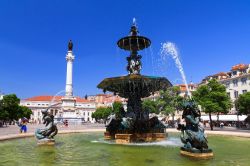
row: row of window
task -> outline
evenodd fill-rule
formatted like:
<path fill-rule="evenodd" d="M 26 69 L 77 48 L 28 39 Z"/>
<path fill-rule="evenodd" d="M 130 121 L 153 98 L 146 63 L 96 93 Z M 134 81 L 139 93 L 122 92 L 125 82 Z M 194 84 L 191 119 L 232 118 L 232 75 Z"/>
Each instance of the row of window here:
<path fill-rule="evenodd" d="M 247 77 L 244 77 L 240 79 L 242 85 L 246 85 L 247 83 Z M 236 79 L 231 82 L 233 82 L 233 86 L 236 87 L 238 86 L 238 81 L 239 83 L 238 79 Z M 225 84 L 227 88 L 230 88 L 230 81 L 227 81 Z"/>
<path fill-rule="evenodd" d="M 75 106 L 86 106 L 86 105 L 75 104 L 77 105 Z M 90 105 L 89 104 L 87 105 L 89 108 Z"/>
<path fill-rule="evenodd" d="M 37 104 L 38 106 L 42 105 L 40 106 L 49 106 L 49 104 Z M 25 105 L 29 106 L 32 104 L 28 103 Z M 78 106 L 85 106 L 83 105 L 75 105 Z M 91 105 L 86 105 L 89 107 Z M 33 103 L 33 105 L 34 105 L 34 104 Z"/>
<path fill-rule="evenodd" d="M 90 114 L 90 112 L 87 112 L 86 115 L 89 116 Z M 83 112 L 83 116 L 85 116 L 85 112 Z"/>
<path fill-rule="evenodd" d="M 36 104 L 40 106 L 40 105 L 45 106 L 49 106 L 49 104 Z M 32 105 L 29 103 L 25 104 L 28 105 Z M 33 103 L 33 105 L 34 105 L 34 104 Z"/>
<path fill-rule="evenodd" d="M 234 98 L 238 98 L 239 96 L 239 92 L 235 90 L 234 93 Z M 247 93 L 247 90 L 242 90 L 242 94 Z M 230 98 L 230 92 L 227 93 Z"/>
<path fill-rule="evenodd" d="M 232 75 L 236 76 L 234 75 L 238 75 L 238 73 L 241 73 L 246 74 L 247 72 L 247 70 L 245 69 L 240 72 L 234 71 L 233 70 Z"/>
<path fill-rule="evenodd" d="M 58 112 L 58 110 L 50 110 L 52 114 L 53 113 L 55 116 Z M 89 116 L 92 114 L 90 112 L 86 112 L 86 115 Z M 73 112 L 71 113 L 72 112 L 67 112 L 67 114 L 75 114 Z M 40 111 L 37 112 L 38 116 L 40 116 Z M 83 112 L 83 116 L 85 116 L 85 112 Z"/>

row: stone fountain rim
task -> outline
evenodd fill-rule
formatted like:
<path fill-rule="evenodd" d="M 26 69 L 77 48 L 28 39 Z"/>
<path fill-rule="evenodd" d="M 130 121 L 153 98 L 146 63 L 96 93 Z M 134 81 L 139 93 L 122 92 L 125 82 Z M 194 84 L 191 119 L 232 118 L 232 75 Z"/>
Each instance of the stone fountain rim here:
<path fill-rule="evenodd" d="M 250 138 L 250 134 L 249 132 L 245 132 L 237 131 L 239 132 L 221 131 L 213 131 L 207 130 L 204 132 L 208 135 L 217 135 L 226 136 L 231 137 L 229 136 L 244 138 Z M 30 137 L 34 137 L 34 133 L 28 133 L 24 134 L 9 134 L 4 136 L 0 136 L 0 143 L 4 141 L 8 141 L 9 140 L 25 138 Z M 85 133 L 89 133 L 89 132 L 93 133 L 102 132 L 106 131 L 106 129 L 87 129 L 83 130 L 61 130 L 57 133 L 60 134 Z M 167 128 L 166 131 L 168 133 L 179 133 L 181 132 L 176 129 L 171 129 Z"/>
<path fill-rule="evenodd" d="M 140 80 L 138 79 L 153 80 L 163 80 L 167 82 L 169 82 L 167 83 L 171 86 L 173 86 L 171 82 L 165 77 L 151 76 L 142 75 L 136 74 L 132 74 L 123 76 L 112 77 L 106 78 L 101 81 L 98 85 L 97 87 L 101 89 L 103 88 L 101 87 L 104 82 L 118 80 L 125 80 L 129 81 L 129 79 Z"/>

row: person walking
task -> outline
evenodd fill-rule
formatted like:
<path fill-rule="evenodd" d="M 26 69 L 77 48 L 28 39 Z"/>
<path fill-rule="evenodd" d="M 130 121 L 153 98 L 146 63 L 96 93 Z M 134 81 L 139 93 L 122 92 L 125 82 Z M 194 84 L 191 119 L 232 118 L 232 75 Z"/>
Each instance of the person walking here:
<path fill-rule="evenodd" d="M 27 127 L 28 119 L 24 117 L 23 120 L 22 130 L 25 134 L 27 131 Z"/>
<path fill-rule="evenodd" d="M 21 118 L 19 121 L 18 123 L 17 121 L 17 124 L 20 128 L 20 133 L 24 133 L 22 132 L 26 133 L 27 131 L 27 127 L 28 119 L 24 117 L 25 118 Z"/>

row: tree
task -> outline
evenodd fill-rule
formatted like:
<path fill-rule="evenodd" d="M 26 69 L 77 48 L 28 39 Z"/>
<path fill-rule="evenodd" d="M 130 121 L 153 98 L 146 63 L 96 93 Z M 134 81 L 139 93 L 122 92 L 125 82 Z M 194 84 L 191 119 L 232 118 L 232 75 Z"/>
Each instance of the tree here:
<path fill-rule="evenodd" d="M 124 105 L 120 102 L 114 102 L 112 106 L 113 107 L 101 107 L 97 108 L 95 112 L 92 114 L 92 118 L 95 118 L 96 121 L 98 121 L 102 119 L 102 121 L 103 119 L 105 123 L 106 121 L 108 116 L 113 113 L 115 114 L 117 118 L 121 118 L 123 117 L 123 113 L 125 113 L 123 106 Z"/>
<path fill-rule="evenodd" d="M 9 120 L 9 122 L 10 122 L 14 120 L 19 120 L 17 119 L 21 118 L 25 117 L 29 119 L 32 112 L 28 107 L 22 106 L 19 105 L 20 101 L 20 99 L 14 94 L 8 94 L 10 95 L 5 95 L 1 101 L 0 102 L 0 120 L 6 121 Z"/>
<path fill-rule="evenodd" d="M 18 120 L 19 116 L 18 118 L 19 112 L 18 114 L 19 108 L 20 99 L 14 94 L 8 94 L 10 95 L 5 95 L 2 100 L 2 110 L 3 108 L 4 112 L 7 112 L 8 113 L 6 119 L 10 120 L 10 121 L 14 120 Z"/>
<path fill-rule="evenodd" d="M 147 100 L 143 100 L 142 105 L 142 110 L 144 111 L 148 111 L 150 113 L 154 113 L 158 114 L 159 112 L 158 108 L 157 110 L 157 105 L 156 101 L 151 100 L 149 99 L 145 99 Z"/>
<path fill-rule="evenodd" d="M 18 118 L 20 118 L 27 117 L 25 118 L 30 119 L 30 117 L 32 113 L 31 109 L 27 108 L 29 107 L 23 106 L 19 106 L 18 114 Z"/>
<path fill-rule="evenodd" d="M 180 88 L 176 86 L 169 88 L 168 89 L 164 91 L 160 91 L 160 97 L 156 100 L 157 106 L 160 112 L 166 115 L 172 115 L 174 121 L 175 112 L 176 110 L 180 110 L 182 105 L 183 97 L 179 96 L 180 90 Z"/>
<path fill-rule="evenodd" d="M 0 128 L 2 126 L 4 122 L 8 119 L 9 114 L 8 113 L 4 108 L 3 110 L 3 103 L 1 99 L 0 102 Z"/>
<path fill-rule="evenodd" d="M 105 123 L 107 119 L 107 118 L 112 112 L 112 108 L 110 107 L 100 107 L 96 109 L 96 111 L 92 114 L 92 118 L 96 118 L 95 119 L 97 122 L 102 119 L 102 121 L 103 119 Z"/>
<path fill-rule="evenodd" d="M 117 102 L 117 101 L 113 103 L 112 108 L 112 113 L 115 113 L 118 118 L 124 117 L 123 116 L 122 114 L 124 110 L 123 105 L 121 102 Z"/>
<path fill-rule="evenodd" d="M 227 114 L 229 110 L 232 106 L 232 103 L 229 96 L 227 95 L 225 86 L 214 79 L 211 80 L 207 83 L 209 84 L 199 86 L 195 92 L 193 92 L 193 97 L 198 103 L 202 108 L 204 112 L 209 114 L 210 123 L 210 127 L 212 131 L 213 129 L 213 125 L 211 115 L 212 113 L 221 114 L 219 113 Z"/>
<path fill-rule="evenodd" d="M 236 100 L 235 99 L 235 104 L 236 110 L 240 113 L 238 114 L 243 114 L 247 115 L 250 114 L 250 92 L 245 93 L 238 96 L 240 97 Z"/>

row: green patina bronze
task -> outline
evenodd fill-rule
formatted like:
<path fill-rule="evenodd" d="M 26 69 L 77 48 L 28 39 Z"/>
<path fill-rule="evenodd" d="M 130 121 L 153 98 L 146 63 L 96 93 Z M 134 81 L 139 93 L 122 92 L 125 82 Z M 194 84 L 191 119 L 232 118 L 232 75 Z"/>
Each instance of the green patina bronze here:
<path fill-rule="evenodd" d="M 130 54 L 127 58 L 128 65 L 127 66 L 128 76 L 113 77 L 104 79 L 97 87 L 103 89 L 104 93 L 107 91 L 112 92 L 122 97 L 127 98 L 127 110 L 123 113 L 123 117 L 117 117 L 116 115 L 112 115 L 108 118 L 108 122 L 106 125 L 106 130 L 114 137 L 115 134 L 120 133 L 118 134 L 124 133 L 128 134 L 139 133 L 164 133 L 166 126 L 159 121 L 157 117 L 149 118 L 149 112 L 142 111 L 142 101 L 141 99 L 149 96 L 153 94 L 157 91 L 166 89 L 172 85 L 169 80 L 163 77 L 147 76 L 141 75 L 140 73 L 142 66 L 141 60 L 142 56 L 138 55 L 138 51 L 146 48 L 151 45 L 151 41 L 147 38 L 143 36 L 139 36 L 137 28 L 134 22 L 131 28 L 129 36 L 120 39 L 117 43 L 118 47 L 127 51 L 130 51 Z"/>
<path fill-rule="evenodd" d="M 184 145 L 181 149 L 181 150 L 186 151 L 192 153 L 212 153 L 212 150 L 208 148 L 208 142 L 204 133 L 204 129 L 200 124 L 201 118 L 200 120 L 201 115 L 200 111 L 197 106 L 195 102 L 193 100 L 189 100 L 183 103 L 183 113 L 182 117 L 185 121 L 187 125 L 181 124 L 179 124 L 177 129 L 182 131 L 181 132 L 181 140 Z"/>
<path fill-rule="evenodd" d="M 35 132 L 35 135 L 39 142 L 38 143 L 46 144 L 44 143 L 49 142 L 54 142 L 54 137 L 58 132 L 58 130 L 56 124 L 54 122 L 54 116 L 52 115 L 48 112 L 48 109 L 42 111 L 43 116 L 42 120 L 43 118 L 43 124 L 45 124 L 45 127 L 41 129 L 37 129 Z"/>

